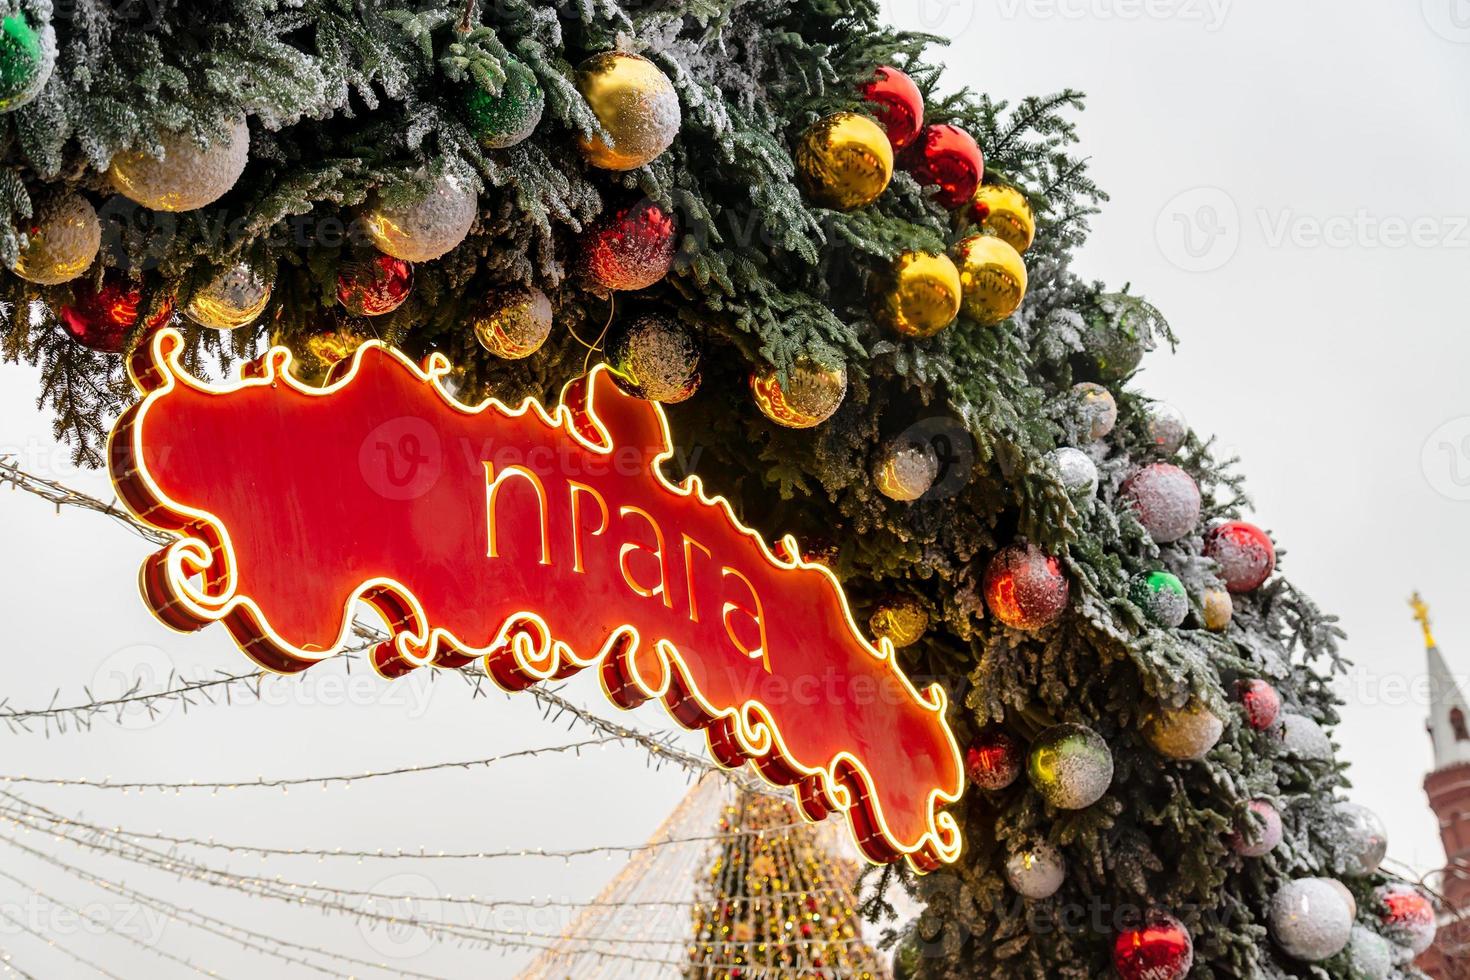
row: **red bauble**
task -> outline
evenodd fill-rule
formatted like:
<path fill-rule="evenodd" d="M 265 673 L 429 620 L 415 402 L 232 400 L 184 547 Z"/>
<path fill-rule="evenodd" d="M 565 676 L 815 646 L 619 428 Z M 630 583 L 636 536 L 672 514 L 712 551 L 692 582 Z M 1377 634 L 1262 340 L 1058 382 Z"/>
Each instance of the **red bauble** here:
<path fill-rule="evenodd" d="M 1162 912 L 1155 911 L 1148 914 L 1143 924 L 1122 930 L 1116 939 L 1113 952 L 1114 967 L 1122 980 L 1182 980 L 1192 968 L 1193 958 L 1192 939 L 1187 929 L 1174 917 Z"/>
<path fill-rule="evenodd" d="M 58 316 L 67 332 L 76 342 L 93 350 L 105 353 L 120 353 L 125 349 L 128 336 L 138 319 L 142 296 L 141 286 L 118 272 L 105 273 L 101 287 L 94 289 L 90 280 L 80 282 L 73 288 L 72 301 L 59 307 Z M 170 299 L 146 325 L 149 330 L 155 328 L 168 321 L 173 310 Z"/>
<path fill-rule="evenodd" d="M 413 267 L 411 263 L 382 253 L 372 253 L 350 259 L 340 265 L 337 280 L 337 299 L 349 313 L 361 316 L 376 316 L 389 313 L 396 309 L 407 299 L 413 285 Z"/>
<path fill-rule="evenodd" d="M 1154 463 L 1135 472 L 1122 484 L 1119 497 L 1132 511 L 1155 543 L 1168 543 L 1176 541 L 1190 534 L 1198 524 L 1201 510 L 1201 496 L 1195 480 L 1181 468 L 1169 463 Z"/>
<path fill-rule="evenodd" d="M 1237 695 L 1243 707 L 1246 720 L 1249 726 L 1258 731 L 1265 731 L 1275 724 L 1281 709 L 1281 700 L 1279 694 L 1272 685 L 1262 679 L 1243 679 L 1237 682 L 1236 689 Z"/>
<path fill-rule="evenodd" d="M 992 614 L 1008 626 L 1024 630 L 1033 630 L 1054 622 L 1067 607 L 1070 593 L 1069 583 L 1056 558 L 1048 555 L 1032 545 L 1010 545 L 994 555 L 987 568 L 983 584 L 987 604 Z"/>
<path fill-rule="evenodd" d="M 672 217 L 651 201 L 644 200 L 634 205 L 618 210 L 597 223 L 585 233 L 582 243 L 582 270 L 591 282 L 607 290 L 623 291 L 644 289 L 663 279 L 670 270 L 676 248 L 676 223 Z"/>
<path fill-rule="evenodd" d="M 976 736 L 967 749 L 965 760 L 966 772 L 971 782 L 981 790 L 995 791 L 1007 788 L 1017 780 L 1025 763 L 1025 751 L 1019 742 L 1008 734 L 998 729 L 987 729 Z"/>
<path fill-rule="evenodd" d="M 873 79 L 863 85 L 861 91 L 864 99 L 878 106 L 875 114 L 885 130 L 894 151 L 900 151 L 909 146 L 918 136 L 923 125 L 924 102 L 922 94 L 910 77 L 903 72 L 890 66 L 882 66 L 875 70 Z"/>
<path fill-rule="evenodd" d="M 1392 884 L 1378 887 L 1375 894 L 1383 910 L 1380 916 L 1387 937 L 1398 944 L 1409 947 L 1416 954 L 1422 953 L 1432 945 L 1437 930 L 1437 919 L 1434 907 L 1428 898 L 1416 888 L 1408 885 Z"/>
<path fill-rule="evenodd" d="M 1221 577 L 1227 589 L 1233 593 L 1249 592 L 1260 586 L 1274 572 L 1276 559 L 1274 546 L 1270 538 L 1259 528 L 1246 522 L 1232 521 L 1216 525 L 1205 536 L 1204 553 L 1219 564 Z"/>
<path fill-rule="evenodd" d="M 952 210 L 970 204 L 984 176 L 983 154 L 974 139 L 962 129 L 947 123 L 925 126 L 905 155 L 903 164 L 921 184 L 938 185 L 939 191 L 935 199 L 944 207 Z"/>

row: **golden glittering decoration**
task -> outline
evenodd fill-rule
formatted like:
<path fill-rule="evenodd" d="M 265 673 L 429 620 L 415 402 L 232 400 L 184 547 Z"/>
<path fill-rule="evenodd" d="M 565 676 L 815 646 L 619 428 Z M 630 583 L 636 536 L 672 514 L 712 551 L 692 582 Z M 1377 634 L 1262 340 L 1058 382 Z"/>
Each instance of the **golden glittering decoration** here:
<path fill-rule="evenodd" d="M 852 210 L 870 204 L 882 194 L 891 180 L 894 160 L 892 147 L 885 132 L 870 119 L 852 112 L 838 112 L 823 118 L 811 126 L 802 137 L 795 156 L 797 175 L 808 198 L 820 206 L 842 211 Z"/>
<path fill-rule="evenodd" d="M 1196 699 L 1191 699 L 1183 708 L 1156 708 L 1144 728 L 1144 736 L 1157 753 L 1168 758 L 1181 761 L 1201 760 L 1214 746 L 1223 732 L 1224 724 L 1208 707 Z"/>
<path fill-rule="evenodd" d="M 520 359 L 535 353 L 545 342 L 552 328 L 553 310 L 549 298 L 538 288 L 517 287 L 500 291 L 487 298 L 475 316 L 473 327 L 477 340 L 491 354 L 504 359 Z"/>
<path fill-rule="evenodd" d="M 972 217 L 986 232 L 999 238 L 1009 244 L 1019 253 L 1024 253 L 1033 243 L 1036 230 L 1036 222 L 1033 210 L 1025 195 L 1015 188 L 993 184 L 981 186 L 977 191 L 971 205 Z"/>
<path fill-rule="evenodd" d="M 606 140 L 598 136 L 580 139 L 580 147 L 592 166 L 615 171 L 632 170 L 650 163 L 670 146 L 681 126 L 681 110 L 677 94 L 669 78 L 652 62 L 638 55 L 619 52 L 606 52 L 587 59 L 578 68 L 576 81 L 580 92 L 610 138 Z"/>
<path fill-rule="evenodd" d="M 827 420 L 841 404 L 847 390 L 847 376 L 845 366 L 829 367 L 806 355 L 797 358 L 789 373 L 788 380 L 783 384 L 775 367 L 766 366 L 751 375 L 752 392 L 757 405 L 765 415 L 782 426 L 801 429 L 814 427 Z"/>
<path fill-rule="evenodd" d="M 1204 625 L 1208 630 L 1219 632 L 1227 629 L 1233 617 L 1233 601 L 1229 592 L 1222 588 L 1211 588 L 1202 595 L 1203 619 Z"/>
<path fill-rule="evenodd" d="M 954 321 L 961 307 L 962 291 L 959 271 L 949 256 L 910 251 L 899 257 L 886 281 L 877 305 L 877 317 L 888 327 L 903 335 L 922 338 L 933 336 Z"/>
<path fill-rule="evenodd" d="M 919 641 L 927 631 L 930 621 L 928 613 L 921 602 L 913 596 L 896 595 L 880 602 L 869 620 L 869 626 L 876 639 L 888 639 L 896 649 L 907 647 Z"/>
<path fill-rule="evenodd" d="M 1027 286 L 1027 271 L 1019 253 L 1008 243 L 994 235 L 973 235 L 954 245 L 955 262 L 959 270 L 963 295 L 963 308 L 966 315 L 983 324 L 990 325 L 1000 323 L 1016 311 L 1024 298 Z"/>
<path fill-rule="evenodd" d="M 193 210 L 214 202 L 232 188 L 247 164 L 250 139 L 246 120 L 242 117 L 230 123 L 224 135 L 201 147 L 187 131 L 164 134 L 159 140 L 160 157 L 145 149 L 123 151 L 112 158 L 107 176 L 114 189 L 132 201 L 154 210 L 176 212 Z"/>
<path fill-rule="evenodd" d="M 100 249 L 101 229 L 96 211 L 86 199 L 75 193 L 68 192 L 50 197 L 37 207 L 35 217 L 24 229 L 28 242 L 17 256 L 13 271 L 22 278 L 38 284 L 51 285 L 69 281 L 80 275 L 90 267 Z"/>
<path fill-rule="evenodd" d="M 287 339 L 276 333 L 271 334 L 271 346 L 287 346 L 293 353 L 293 365 L 298 375 L 307 380 L 319 382 L 324 379 L 332 366 L 349 358 L 364 343 L 375 338 L 375 333 L 365 327 L 359 318 L 338 317 L 333 325 L 306 335 Z"/>
<path fill-rule="evenodd" d="M 241 262 L 227 269 L 194 293 L 184 311 L 189 318 L 202 326 L 224 330 L 233 330 L 251 323 L 259 317 L 269 303 L 273 284 L 246 263 Z"/>

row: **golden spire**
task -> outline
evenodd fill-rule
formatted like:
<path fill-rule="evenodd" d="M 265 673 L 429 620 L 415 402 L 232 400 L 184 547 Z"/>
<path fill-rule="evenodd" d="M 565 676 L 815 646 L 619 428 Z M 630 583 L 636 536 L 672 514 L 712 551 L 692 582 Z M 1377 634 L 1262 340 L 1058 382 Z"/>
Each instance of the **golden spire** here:
<path fill-rule="evenodd" d="M 1437 645 L 1433 636 L 1428 606 L 1416 590 L 1411 597 L 1410 605 L 1414 612 L 1414 617 L 1420 624 L 1423 630 L 1426 648 L 1435 648 Z"/>

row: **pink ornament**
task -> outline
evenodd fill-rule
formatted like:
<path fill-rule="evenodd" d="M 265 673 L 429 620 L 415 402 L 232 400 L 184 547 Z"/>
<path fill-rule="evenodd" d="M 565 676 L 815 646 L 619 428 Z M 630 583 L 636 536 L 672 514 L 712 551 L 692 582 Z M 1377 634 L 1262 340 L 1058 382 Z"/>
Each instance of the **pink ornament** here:
<path fill-rule="evenodd" d="M 1247 724 L 1256 731 L 1266 731 L 1275 724 L 1281 709 L 1280 695 L 1270 683 L 1260 679 L 1241 679 L 1236 686 L 1236 693 L 1243 707 Z"/>
<path fill-rule="evenodd" d="M 1258 858 L 1264 856 L 1281 843 L 1284 834 L 1281 816 L 1273 804 L 1263 798 L 1250 801 L 1249 810 L 1258 818 L 1259 826 L 1252 826 L 1246 821 L 1242 821 L 1230 839 L 1231 848 L 1243 857 Z"/>
<path fill-rule="evenodd" d="M 1194 530 L 1200 518 L 1201 498 L 1197 484 L 1189 474 L 1179 467 L 1168 463 L 1155 463 L 1142 468 L 1127 479 L 1122 486 L 1120 498 L 1131 510 L 1155 543 L 1170 543 L 1183 538 Z"/>
<path fill-rule="evenodd" d="M 1274 546 L 1270 538 L 1256 526 L 1242 521 L 1232 521 L 1219 524 L 1210 529 L 1205 536 L 1204 554 L 1219 564 L 1221 577 L 1229 591 L 1233 593 L 1249 592 L 1259 587 L 1274 572 L 1276 559 Z"/>

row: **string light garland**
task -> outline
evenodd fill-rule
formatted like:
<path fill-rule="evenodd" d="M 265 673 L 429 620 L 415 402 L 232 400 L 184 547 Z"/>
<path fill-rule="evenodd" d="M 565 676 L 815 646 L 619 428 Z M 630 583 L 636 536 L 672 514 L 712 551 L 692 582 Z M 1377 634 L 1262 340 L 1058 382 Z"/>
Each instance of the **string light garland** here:
<path fill-rule="evenodd" d="M 22 980 L 37 980 L 37 978 L 14 964 L 11 955 L 8 950 L 0 948 L 0 968 L 4 969 L 7 975 L 18 977 Z"/>

